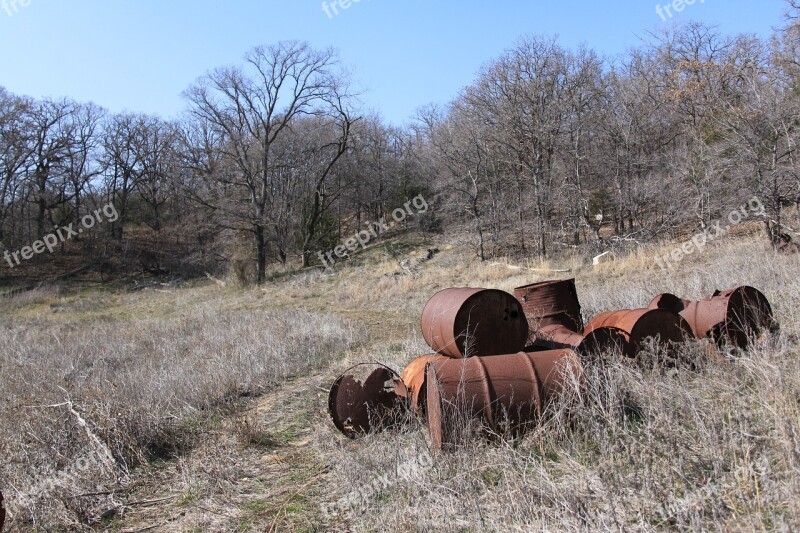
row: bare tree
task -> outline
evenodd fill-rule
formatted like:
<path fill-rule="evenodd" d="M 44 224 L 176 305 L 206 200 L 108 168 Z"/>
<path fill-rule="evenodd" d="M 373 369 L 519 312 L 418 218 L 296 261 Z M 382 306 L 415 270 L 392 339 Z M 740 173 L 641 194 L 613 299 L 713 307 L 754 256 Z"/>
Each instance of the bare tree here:
<path fill-rule="evenodd" d="M 51 210 L 72 199 L 66 195 L 69 184 L 63 165 L 73 148 L 74 139 L 70 121 L 78 111 L 78 105 L 70 100 L 48 100 L 37 102 L 31 113 L 32 133 L 32 151 L 28 172 L 32 193 L 32 200 L 36 207 L 35 221 L 37 235 L 44 235 L 47 229 L 46 225 Z"/>
<path fill-rule="evenodd" d="M 145 222 L 156 232 L 160 232 L 163 225 L 164 207 L 177 190 L 176 181 L 179 170 L 178 139 L 178 131 L 176 125 L 160 120 L 154 120 L 146 124 L 146 130 L 143 137 L 142 174 L 135 184 L 140 197 L 150 210 L 150 215 Z"/>
<path fill-rule="evenodd" d="M 251 232 L 255 242 L 257 283 L 265 282 L 271 193 L 281 172 L 281 163 L 274 160 L 273 147 L 280 138 L 287 133 L 295 120 L 306 115 L 330 116 L 346 109 L 347 94 L 338 94 L 337 58 L 333 50 L 315 51 L 307 43 L 283 42 L 273 46 L 256 48 L 247 54 L 245 68 L 220 68 L 205 76 L 186 92 L 193 114 L 218 129 L 223 139 L 220 149 L 223 157 L 229 162 L 232 171 L 219 181 L 219 187 L 234 188 L 233 202 L 214 203 L 214 208 L 225 211 L 235 227 Z M 324 185 L 329 172 L 318 176 Z"/>
<path fill-rule="evenodd" d="M 30 121 L 33 102 L 27 99 L 17 97 L 0 88 L 0 241 L 5 240 L 9 233 L 13 236 L 15 220 L 11 220 L 12 226 L 8 229 L 6 224 L 10 215 L 20 204 L 19 194 L 24 185 L 23 172 L 33 152 L 32 125 Z"/>

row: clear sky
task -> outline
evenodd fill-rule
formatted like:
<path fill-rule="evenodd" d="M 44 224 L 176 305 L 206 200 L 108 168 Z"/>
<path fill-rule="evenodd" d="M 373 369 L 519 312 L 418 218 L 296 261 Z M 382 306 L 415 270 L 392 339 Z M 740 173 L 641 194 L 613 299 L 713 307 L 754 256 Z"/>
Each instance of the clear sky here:
<path fill-rule="evenodd" d="M 180 94 L 198 77 L 214 67 L 240 63 L 244 53 L 253 46 L 287 39 L 306 40 L 316 47 L 335 46 L 363 89 L 365 104 L 391 122 L 402 124 L 423 104 L 447 102 L 472 81 L 481 65 L 500 54 L 526 33 L 558 36 L 561 44 L 571 48 L 583 43 L 605 55 L 614 56 L 640 43 L 647 33 L 680 21 L 701 20 L 718 25 L 723 33 L 752 33 L 766 37 L 783 20 L 784 0 L 696 0 L 678 13 L 671 9 L 672 18 L 657 15 L 656 5 L 668 5 L 667 0 L 612 0 L 602 1 L 552 0 L 353 0 L 349 7 L 323 10 L 321 0 L 0 0 L 0 49 L 0 85 L 15 93 L 33 96 L 68 96 L 81 101 L 92 101 L 113 111 L 127 110 L 176 117 L 186 105 Z"/>

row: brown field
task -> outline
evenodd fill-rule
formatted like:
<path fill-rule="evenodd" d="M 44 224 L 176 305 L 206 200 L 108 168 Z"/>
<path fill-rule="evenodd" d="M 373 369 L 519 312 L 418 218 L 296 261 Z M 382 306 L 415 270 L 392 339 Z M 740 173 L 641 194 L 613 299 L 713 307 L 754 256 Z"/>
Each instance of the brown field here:
<path fill-rule="evenodd" d="M 0 301 L 0 324 L 5 340 L 0 357 L 0 485 L 9 506 L 11 530 L 206 531 L 275 531 L 784 530 L 800 528 L 800 259 L 775 255 L 760 236 L 743 235 L 719 240 L 663 273 L 652 260 L 669 249 L 644 248 L 595 269 L 579 256 L 550 264 L 516 262 L 515 268 L 473 259 L 458 245 L 407 239 L 391 243 L 408 258 L 437 245 L 442 251 L 407 275 L 380 243 L 328 276 L 318 271 L 276 272 L 262 290 L 209 283 L 132 293 L 98 284 L 44 288 Z M 340 372 L 360 361 L 381 361 L 399 371 L 413 356 L 427 352 L 416 323 L 425 302 L 436 290 L 450 286 L 483 286 L 507 290 L 538 280 L 575 275 L 585 318 L 607 309 L 644 306 L 652 296 L 666 290 L 692 299 L 742 284 L 754 285 L 768 295 L 783 330 L 749 351 L 687 369 L 639 368 L 617 362 L 589 369 L 589 402 L 556 406 L 553 415 L 522 439 L 494 444 L 475 438 L 454 452 L 430 458 L 423 426 L 414 420 L 403 433 L 384 433 L 351 442 L 337 433 L 326 414 L 327 387 Z M 528 268 L 570 268 L 573 273 L 549 275 Z"/>

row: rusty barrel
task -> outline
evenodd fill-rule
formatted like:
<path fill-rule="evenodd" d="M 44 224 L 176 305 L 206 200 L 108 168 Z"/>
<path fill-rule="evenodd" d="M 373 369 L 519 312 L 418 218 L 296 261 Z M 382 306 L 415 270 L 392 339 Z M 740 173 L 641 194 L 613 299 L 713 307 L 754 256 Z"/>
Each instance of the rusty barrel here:
<path fill-rule="evenodd" d="M 388 367 L 378 364 L 359 364 L 351 368 L 335 380 L 329 392 L 328 405 L 329 414 L 336 428 L 349 438 L 355 438 L 371 432 L 387 428 L 395 424 L 399 413 L 405 410 L 407 396 L 397 393 L 400 378 Z M 367 376 L 362 382 L 357 376 L 356 369 Z M 367 375 L 368 370 L 373 370 Z"/>
<path fill-rule="evenodd" d="M 552 350 L 532 353 L 521 352 L 513 354 L 455 360 L 455 359 L 432 361 L 426 365 L 425 391 L 426 395 L 426 419 L 433 449 L 441 449 L 441 445 L 456 442 L 460 423 L 465 425 L 469 420 L 479 422 L 493 434 L 504 432 L 519 434 L 540 418 L 543 408 L 563 392 L 572 388 L 583 381 L 583 370 L 578 356 L 571 350 Z"/>
<path fill-rule="evenodd" d="M 532 345 L 535 348 L 554 349 L 577 349 L 583 342 L 584 336 L 560 324 L 552 324 L 540 327 L 532 336 Z M 526 349 L 526 351 L 534 351 Z"/>
<path fill-rule="evenodd" d="M 593 336 L 608 335 L 615 336 L 622 335 L 625 342 L 622 348 L 625 355 L 633 358 L 643 347 L 643 341 L 650 337 L 658 338 L 661 345 L 671 351 L 675 344 L 683 342 L 692 337 L 692 331 L 688 323 L 678 315 L 665 309 L 626 309 L 615 311 L 609 311 L 596 316 L 588 323 L 584 332 L 585 336 Z"/>
<path fill-rule="evenodd" d="M 691 303 L 689 300 L 683 299 L 671 293 L 662 293 L 653 298 L 648 306 L 648 309 L 663 309 L 678 314 L 682 311 Z"/>
<path fill-rule="evenodd" d="M 588 357 L 600 354 L 619 351 L 624 353 L 628 342 L 623 332 L 615 328 L 608 327 L 598 328 L 590 332 L 586 335 L 582 335 L 569 329 L 562 325 L 549 325 L 539 329 L 534 336 L 532 346 L 526 347 L 525 351 L 530 352 L 559 349 L 572 349 L 582 356 Z"/>
<path fill-rule="evenodd" d="M 581 310 L 574 279 L 556 280 L 541 282 L 515 288 L 514 294 L 521 304 L 528 321 L 531 335 L 541 327 L 553 325 L 561 325 L 577 333 L 583 329 Z"/>
<path fill-rule="evenodd" d="M 407 364 L 400 376 L 403 388 L 396 389 L 399 394 L 405 394 L 409 399 L 411 404 L 416 409 L 421 411 L 424 407 L 425 394 L 424 390 L 425 378 L 425 371 L 426 367 L 429 362 L 440 363 L 451 358 L 437 354 L 418 357 Z"/>
<path fill-rule="evenodd" d="M 473 288 L 450 288 L 437 292 L 425 305 L 421 319 L 421 326 L 423 337 L 431 348 L 440 354 L 455 358 L 460 358 L 474 355 L 489 356 L 515 352 L 524 349 L 528 335 L 528 325 L 521 305 L 513 296 L 501 290 Z"/>
<path fill-rule="evenodd" d="M 689 303 L 680 314 L 689 324 L 696 338 L 710 337 L 718 344 L 728 343 L 739 348 L 746 348 L 752 338 L 768 331 L 773 332 L 780 328 L 776 322 L 769 302 L 765 295 L 755 288 L 748 286 L 741 286 L 727 291 L 717 291 L 709 298 Z"/>

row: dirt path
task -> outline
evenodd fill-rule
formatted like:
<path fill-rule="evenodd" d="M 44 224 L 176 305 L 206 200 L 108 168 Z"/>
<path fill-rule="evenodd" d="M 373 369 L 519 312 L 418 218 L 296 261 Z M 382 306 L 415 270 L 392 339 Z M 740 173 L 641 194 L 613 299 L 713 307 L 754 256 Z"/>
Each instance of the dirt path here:
<path fill-rule="evenodd" d="M 328 418 L 321 408 L 326 403 L 324 390 L 329 384 L 330 376 L 321 373 L 298 379 L 261 397 L 247 411 L 222 418 L 192 451 L 180 459 L 152 465 L 136 473 L 134 483 L 136 488 L 124 496 L 122 510 L 110 526 L 113 530 L 126 532 L 153 531 L 314 531 L 320 524 L 320 500 L 326 481 L 324 461 L 312 443 L 315 429 Z"/>

